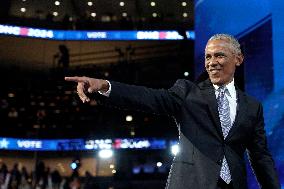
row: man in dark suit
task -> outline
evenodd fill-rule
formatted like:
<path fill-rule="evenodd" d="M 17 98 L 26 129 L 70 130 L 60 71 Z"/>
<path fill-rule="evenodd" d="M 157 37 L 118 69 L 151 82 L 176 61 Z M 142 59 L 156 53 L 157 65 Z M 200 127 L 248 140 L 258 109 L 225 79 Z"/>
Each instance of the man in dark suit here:
<path fill-rule="evenodd" d="M 205 67 L 209 76 L 208 80 L 196 84 L 186 80 L 178 80 L 169 90 L 159 89 L 154 89 L 138 86 L 129 85 L 117 82 L 85 77 L 66 77 L 66 81 L 73 81 L 77 82 L 77 91 L 79 96 L 83 102 L 89 102 L 90 100 L 86 93 L 100 92 L 97 99 L 103 103 L 126 109 L 139 110 L 172 116 L 175 120 L 179 130 L 180 147 L 180 151 L 174 159 L 169 175 L 166 188 L 173 189 L 247 189 L 246 170 L 244 158 L 244 153 L 247 149 L 250 162 L 261 188 L 266 189 L 280 189 L 280 185 L 272 158 L 267 147 L 264 125 L 263 112 L 262 106 L 258 101 L 239 90 L 234 84 L 234 75 L 236 67 L 241 65 L 243 58 L 238 41 L 232 36 L 225 34 L 216 34 L 209 39 L 205 49 Z"/>

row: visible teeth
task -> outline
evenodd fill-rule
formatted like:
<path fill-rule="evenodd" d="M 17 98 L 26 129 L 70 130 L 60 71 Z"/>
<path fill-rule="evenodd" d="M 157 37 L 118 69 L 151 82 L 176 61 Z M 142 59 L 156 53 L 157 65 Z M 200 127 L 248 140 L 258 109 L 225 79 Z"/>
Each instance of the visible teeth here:
<path fill-rule="evenodd" d="M 214 74 L 220 71 L 218 70 L 212 70 L 210 71 Z"/>

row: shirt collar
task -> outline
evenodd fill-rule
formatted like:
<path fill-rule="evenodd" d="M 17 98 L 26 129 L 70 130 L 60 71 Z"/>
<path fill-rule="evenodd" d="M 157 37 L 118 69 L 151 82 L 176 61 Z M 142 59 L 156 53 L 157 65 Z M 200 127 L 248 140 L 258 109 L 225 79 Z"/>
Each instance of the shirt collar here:
<path fill-rule="evenodd" d="M 228 95 L 234 99 L 236 99 L 236 91 L 234 81 L 234 77 L 233 80 L 229 83 L 224 86 L 228 89 Z M 215 84 L 213 84 L 213 85 L 215 89 L 216 92 L 218 90 L 220 86 L 219 86 Z"/>

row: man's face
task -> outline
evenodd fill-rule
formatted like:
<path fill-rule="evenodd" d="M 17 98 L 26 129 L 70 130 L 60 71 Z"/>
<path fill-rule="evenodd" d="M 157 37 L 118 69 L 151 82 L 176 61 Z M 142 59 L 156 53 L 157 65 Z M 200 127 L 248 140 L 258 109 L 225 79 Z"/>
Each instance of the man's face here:
<path fill-rule="evenodd" d="M 207 43 L 205 51 L 205 67 L 210 79 L 213 84 L 220 85 L 228 84 L 233 79 L 236 66 L 238 66 L 242 63 L 243 59 L 243 58 L 242 54 L 237 54 L 234 50 L 231 44 L 227 40 L 219 39 L 217 40 L 211 40 Z"/>

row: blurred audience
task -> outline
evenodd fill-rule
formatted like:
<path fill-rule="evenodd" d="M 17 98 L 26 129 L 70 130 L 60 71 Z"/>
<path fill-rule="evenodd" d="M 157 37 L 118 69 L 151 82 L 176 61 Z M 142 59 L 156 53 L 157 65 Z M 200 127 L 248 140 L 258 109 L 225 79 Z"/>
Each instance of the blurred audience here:
<path fill-rule="evenodd" d="M 132 187 L 130 183 L 133 181 L 139 183 L 138 181 L 145 183 L 149 182 L 149 185 L 154 184 L 153 180 L 160 182 L 162 187 L 168 173 L 155 172 L 151 173 L 146 173 L 142 171 L 138 174 L 133 174 L 131 179 L 125 180 L 124 176 L 102 177 L 95 177 L 89 172 L 87 170 L 83 176 L 79 176 L 78 172 L 79 171 L 75 169 L 71 175 L 66 177 L 61 176 L 58 170 L 50 170 L 50 168 L 45 165 L 43 161 L 37 161 L 35 170 L 31 172 L 28 172 L 25 166 L 15 163 L 12 169 L 10 171 L 5 162 L 0 162 L 0 189 L 118 189 L 116 188 L 125 189 L 140 189 L 144 188 L 142 185 L 138 187 L 137 185 Z M 116 187 L 115 183 L 120 183 Z"/>
<path fill-rule="evenodd" d="M 44 162 L 40 161 L 36 164 L 36 168 L 34 172 L 30 173 L 29 174 L 25 166 L 22 166 L 20 171 L 19 166 L 18 162 L 14 164 L 13 168 L 9 171 L 7 166 L 4 162 L 0 163 L 2 164 L 0 170 L 0 189 L 68 189 L 75 188 L 74 185 L 78 189 L 81 187 L 77 184 L 80 183 L 80 178 L 75 178 L 78 180 L 72 180 L 67 186 L 66 180 L 62 178 L 58 170 L 54 170 L 52 173 L 48 167 L 45 167 Z"/>

